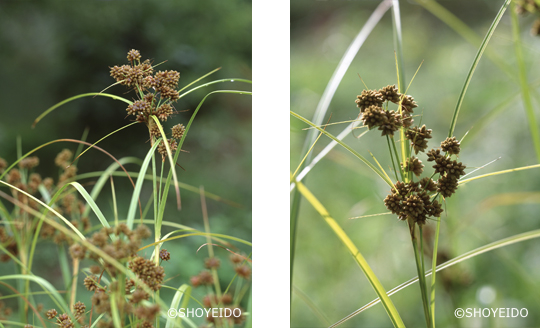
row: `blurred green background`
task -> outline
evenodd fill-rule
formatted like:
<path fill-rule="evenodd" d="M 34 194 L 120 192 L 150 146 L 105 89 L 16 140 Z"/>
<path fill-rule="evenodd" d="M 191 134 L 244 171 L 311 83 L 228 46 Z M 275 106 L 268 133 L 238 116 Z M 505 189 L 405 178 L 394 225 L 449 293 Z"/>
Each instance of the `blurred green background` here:
<path fill-rule="evenodd" d="M 37 116 L 51 106 L 69 97 L 88 92 L 98 92 L 115 82 L 109 75 L 109 66 L 128 64 L 126 54 L 129 49 L 139 49 L 143 59 L 150 58 L 155 64 L 165 61 L 157 70 L 178 70 L 181 74 L 179 86 L 183 86 L 218 67 L 222 69 L 199 83 L 226 78 L 251 79 L 251 2 L 246 0 L 160 1 L 88 1 L 72 3 L 56 0 L 27 2 L 0 2 L 0 156 L 11 164 L 17 158 L 17 137 L 21 137 L 23 154 L 46 142 L 61 138 L 80 139 L 85 129 L 89 131 L 87 141 L 93 142 L 132 121 L 126 117 L 125 103 L 101 97 L 80 99 L 61 107 L 46 117 L 32 130 L 31 125 Z M 216 93 L 206 99 L 193 124 L 182 148 L 190 153 L 180 154 L 179 163 L 186 171 L 177 168 L 179 181 L 196 187 L 204 186 L 205 190 L 240 204 L 239 208 L 212 200 L 207 200 L 211 231 L 251 240 L 251 96 Z M 170 285 L 179 286 L 202 269 L 207 250 L 196 253 L 197 248 L 205 242 L 204 238 L 193 237 L 177 240 L 164 245 L 171 253 L 172 260 L 164 265 Z M 135 124 L 98 144 L 117 158 L 132 156 L 144 158 L 150 146 L 146 127 Z M 182 210 L 177 212 L 173 190 L 165 219 L 203 230 L 200 198 L 198 194 L 182 190 Z M 174 124 L 187 123 L 197 105 L 208 92 L 219 89 L 250 90 L 251 85 L 243 83 L 222 83 L 198 90 L 183 98 L 175 104 L 178 114 L 164 124 L 167 133 Z M 57 264 L 55 246 L 50 242 L 38 256 L 34 272 L 50 280 L 59 289 L 63 289 Z M 57 179 L 59 169 L 53 165 L 56 154 L 66 147 L 74 151 L 78 145 L 71 143 L 57 143 L 36 152 L 41 161 L 35 172 Z M 79 160 L 78 173 L 99 171 L 108 167 L 113 161 L 99 151 L 89 151 Z M 126 178 L 114 178 L 120 217 L 125 216 L 133 188 Z M 226 286 L 235 273 L 227 261 L 229 252 L 219 249 L 216 254 L 222 258 L 222 284 Z M 110 188 L 107 184 L 97 201 L 106 216 L 112 218 Z M 115 86 L 106 92 L 132 99 L 136 96 L 122 86 Z M 11 263 L 0 265 L 0 275 L 15 272 Z M 144 204 L 152 188 L 148 183 L 142 194 Z M 132 164 L 126 166 L 129 171 L 138 171 L 139 167 Z M 204 292 L 196 290 L 194 296 L 201 299 Z M 243 252 L 250 253 L 250 249 L 237 244 Z M 90 191 L 91 180 L 82 181 Z M 162 298 L 167 299 L 170 291 L 164 290 Z M 1 294 L 11 293 L 0 286 Z M 7 305 L 15 305 L 14 300 L 6 300 Z"/>
<path fill-rule="evenodd" d="M 439 327 L 535 327 L 540 325 L 540 299 L 537 292 L 540 286 L 540 240 L 535 239 L 484 254 L 445 270 L 438 275 L 436 320 Z M 416 275 L 414 256 L 406 224 L 389 215 L 348 220 L 352 217 L 387 212 L 382 201 L 389 192 L 388 186 L 365 165 L 338 145 L 306 177 L 307 186 L 343 228 L 365 257 L 387 291 Z M 422 66 L 406 94 L 413 95 L 419 106 L 414 113 L 424 115 L 415 119 L 434 131 L 428 147 L 437 147 L 447 134 L 458 97 L 478 48 L 469 43 L 431 13 L 413 1 L 400 1 L 401 9 L 405 79 L 408 84 L 423 60 Z M 455 134 L 459 140 L 470 130 L 463 142 L 459 160 L 468 166 L 467 172 L 500 157 L 498 161 L 474 174 L 480 174 L 538 163 L 521 99 L 519 86 L 484 55 L 471 82 L 456 125 Z M 439 249 L 444 261 L 491 242 L 520 233 L 540 228 L 539 218 L 540 170 L 534 169 L 475 181 L 461 187 L 446 203 L 442 219 Z M 311 120 L 320 97 L 344 53 L 380 1 L 298 1 L 291 1 L 291 110 Z M 293 282 L 326 316 L 330 324 L 337 321 L 376 298 L 376 294 L 347 250 L 316 211 L 303 198 L 298 222 Z M 340 84 L 323 121 L 332 123 L 356 119 L 359 112 L 354 101 L 364 88 L 359 74 L 370 89 L 378 89 L 389 84 L 397 84 L 393 40 L 392 13 L 388 11 L 362 46 Z M 482 39 L 504 1 L 438 1 L 442 6 L 460 19 Z M 529 34 L 535 16 L 520 17 L 522 45 L 528 77 L 538 95 L 540 39 Z M 417 283 L 391 297 L 407 327 L 425 327 L 419 288 Z M 487 50 L 494 53 L 517 74 L 509 8 L 497 28 Z M 349 135 L 344 141 L 369 160 L 371 151 L 386 170 L 390 164 L 386 142 L 377 131 L 371 131 L 359 140 Z M 528 308 L 527 318 L 467 319 L 456 320 L 454 310 L 458 308 L 505 307 Z M 297 294 L 292 295 L 291 327 L 321 327 L 326 326 Z M 380 303 L 347 322 L 343 327 L 387 327 L 392 324 Z M 305 124 L 291 116 L 291 173 L 295 170 L 303 156 L 302 146 L 307 134 Z M 337 136 L 349 123 L 328 126 L 326 130 Z M 323 135 L 313 150 L 316 155 L 330 140 Z M 540 114 L 538 97 L 533 103 L 538 126 Z M 430 220 L 425 230 L 434 230 L 436 223 Z M 495 116 L 489 114 L 507 100 Z M 426 164 L 425 154 L 419 157 Z M 365 130 L 355 130 L 354 136 Z"/>

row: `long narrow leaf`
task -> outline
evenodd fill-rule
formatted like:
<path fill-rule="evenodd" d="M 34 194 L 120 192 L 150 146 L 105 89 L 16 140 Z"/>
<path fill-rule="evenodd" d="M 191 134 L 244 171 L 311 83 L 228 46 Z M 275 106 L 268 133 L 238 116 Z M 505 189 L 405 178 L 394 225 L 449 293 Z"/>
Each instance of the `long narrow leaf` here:
<path fill-rule="evenodd" d="M 88 178 L 99 177 L 106 175 L 106 181 L 109 176 L 120 177 L 126 177 L 126 173 L 112 171 L 107 173 L 108 168 L 106 171 L 101 171 L 85 173 L 77 175 L 75 179 L 80 180 Z M 205 197 L 236 207 L 241 208 L 243 206 L 230 200 L 221 197 L 215 194 L 205 191 Z M 196 193 L 199 193 L 199 189 L 196 187 L 182 182 L 178 182 L 180 188 Z M 139 176 L 139 172 L 127 172 L 127 175 L 131 177 L 136 178 Z M 145 180 L 152 180 L 152 175 L 148 174 L 143 176 Z M 93 192 L 90 194 L 93 195 Z"/>
<path fill-rule="evenodd" d="M 174 309 L 178 310 L 180 308 L 187 308 L 187 304 L 188 304 L 191 293 L 191 286 L 186 284 L 182 284 L 176 292 L 170 305 L 170 309 Z M 173 316 L 169 316 L 166 323 L 165 328 L 181 327 L 181 316 L 177 316 L 175 319 Z M 182 306 L 179 305 L 182 300 Z"/>
<path fill-rule="evenodd" d="M 510 245 L 531 239 L 538 238 L 540 237 L 540 229 L 538 229 L 508 237 L 483 246 L 463 254 L 437 266 L 436 272 L 440 272 L 442 270 L 464 261 L 490 251 Z M 336 327 L 344 323 L 360 313 L 372 307 L 381 301 L 379 299 L 375 299 L 329 327 L 330 328 Z M 415 277 L 397 286 L 388 292 L 389 297 L 390 296 L 407 287 L 417 282 L 419 277 Z M 425 277 L 431 276 L 432 271 L 431 269 L 425 272 Z"/>
<path fill-rule="evenodd" d="M 33 129 L 39 121 L 44 117 L 57 108 L 67 103 L 80 98 L 92 96 L 102 96 L 111 98 L 115 100 L 119 100 L 124 102 L 131 106 L 132 102 L 122 97 L 110 94 L 92 92 L 94 93 L 89 93 L 81 94 L 71 97 L 60 102 L 49 108 L 36 118 L 32 125 Z"/>
<path fill-rule="evenodd" d="M 158 118 L 154 115 L 150 116 L 154 121 L 160 132 L 162 136 L 162 141 L 164 144 L 166 148 L 167 156 L 171 165 L 170 172 L 172 172 L 175 189 L 177 197 L 177 203 L 178 209 L 181 209 L 181 202 L 180 193 L 178 185 L 178 179 L 176 173 L 176 167 L 175 162 L 172 156 L 171 148 L 168 141 L 166 137 L 166 135 L 161 124 L 160 123 Z"/>
<path fill-rule="evenodd" d="M 131 230 L 133 227 L 133 225 L 139 197 L 144 179 L 145 174 L 148 168 L 149 163 L 155 150 L 159 146 L 160 137 L 155 143 L 148 152 L 144 160 L 140 170 L 139 175 L 136 182 L 135 189 L 133 192 L 132 197 L 128 211 L 126 224 Z"/>
<path fill-rule="evenodd" d="M 312 120 L 317 125 L 321 124 L 326 113 L 329 105 L 340 83 L 353 60 L 367 38 L 378 23 L 391 6 L 391 0 L 383 0 L 373 12 L 361 29 L 344 54 L 329 81 L 317 106 Z M 294 261 L 297 219 L 300 206 L 300 195 L 297 191 L 293 191 L 290 214 L 290 286 L 290 296 L 292 299 L 292 291 Z M 310 145 L 313 144 L 316 137 L 316 133 L 314 130 L 309 132 L 305 139 L 302 154 L 306 154 Z M 310 162 L 311 156 L 306 157 L 306 162 Z M 305 167 L 305 164 L 301 166 L 302 173 Z M 291 190 L 293 185 L 295 184 L 291 184 Z"/>
<path fill-rule="evenodd" d="M 313 123 L 301 116 L 291 111 L 291 115 L 297 118 L 307 124 L 315 128 L 342 146 L 358 158 L 363 162 L 370 168 L 390 186 L 392 186 L 392 182 L 370 162 L 357 152 L 337 138 L 328 132 Z"/>
<path fill-rule="evenodd" d="M 222 79 L 209 82 L 198 86 L 180 95 L 180 99 L 181 98 L 194 91 L 211 85 L 219 83 L 232 82 L 240 82 L 252 84 L 252 81 L 244 79 L 234 78 L 230 78 L 228 79 Z"/>
<path fill-rule="evenodd" d="M 99 220 L 104 227 L 110 227 L 110 226 L 107 220 L 93 199 L 84 188 L 83 186 L 76 182 L 71 182 L 70 185 L 71 185 L 76 189 L 78 190 L 81 195 L 85 200 Z"/>
<path fill-rule="evenodd" d="M 137 124 L 140 122 L 135 121 L 116 130 L 108 134 L 101 138 L 83 151 L 75 158 L 73 162 L 75 162 L 85 153 L 97 144 L 103 140 L 116 133 L 135 124 Z M 83 144 L 79 145 L 82 146 L 82 145 Z"/>
<path fill-rule="evenodd" d="M 194 233 L 186 234 L 179 236 L 171 237 L 164 239 L 158 241 L 147 245 L 139 249 L 139 251 L 143 250 L 150 247 L 169 241 L 177 239 L 182 238 L 193 236 L 210 236 L 219 237 L 239 242 L 252 247 L 252 243 L 239 238 L 226 235 L 222 234 L 212 233 L 198 232 L 200 233 Z"/>
<path fill-rule="evenodd" d="M 490 173 L 470 178 L 462 180 L 460 180 L 457 184 L 462 185 L 471 181 L 487 177 L 515 172 L 530 169 L 536 168 L 540 168 L 540 164 L 535 164 L 537 165 L 534 165 L 505 170 Z"/>
<path fill-rule="evenodd" d="M 0 281 L 9 280 L 27 280 L 35 282 L 43 288 L 43 290 L 47 292 L 51 298 L 55 303 L 60 308 L 62 312 L 67 313 L 71 313 L 71 312 L 67 304 L 62 297 L 58 292 L 54 286 L 46 280 L 40 277 L 33 275 L 16 274 L 12 275 L 8 275 L 0 276 Z"/>
<path fill-rule="evenodd" d="M 0 183 L 9 187 L 23 194 L 32 199 L 42 206 L 46 208 L 53 213 L 58 217 L 76 233 L 80 238 L 81 239 L 86 239 L 84 235 L 68 220 L 55 210 L 40 200 L 31 195 L 25 191 L 22 190 L 1 180 L 0 179 Z"/>
<path fill-rule="evenodd" d="M 307 295 L 296 286 L 293 286 L 293 289 L 297 296 L 308 306 L 321 322 L 324 326 L 326 326 L 330 325 L 330 322 L 327 317 L 319 307 L 310 299 L 308 295 Z"/>
<path fill-rule="evenodd" d="M 126 268 L 125 266 L 96 246 L 94 245 L 85 238 L 72 231 L 61 224 L 50 218 L 43 216 L 37 211 L 27 205 L 12 197 L 0 190 L 0 197 L 5 198 L 23 210 L 38 218 L 45 221 L 55 229 L 58 230 L 70 239 L 78 242 L 85 247 L 91 252 L 102 258 L 106 262 L 110 264 L 127 277 L 135 281 L 136 285 L 147 293 L 152 294 L 153 292 L 146 284 L 131 271 Z M 157 293 L 154 293 L 154 301 L 163 308 L 166 308 L 166 306 Z M 30 194 L 25 195 L 34 201 L 39 202 L 39 200 Z M 60 217 L 56 211 L 55 215 Z M 40 205 L 47 206 L 40 202 Z M 50 212 L 53 209 L 48 208 Z"/>
<path fill-rule="evenodd" d="M 455 126 L 457 122 L 457 118 L 460 110 L 467 90 L 473 75 L 478 64 L 486 48 L 488 43 L 492 36 L 495 30 L 511 0 L 506 0 L 494 20 L 482 42 L 469 71 L 463 86 L 456 105 L 453 116 L 449 131 L 448 137 L 452 137 L 454 132 Z"/>
<path fill-rule="evenodd" d="M 201 100 L 196 108 L 193 113 L 188 123 L 185 128 L 184 133 L 182 137 L 178 143 L 177 150 L 175 154 L 173 162 L 176 163 L 178 159 L 183 143 L 187 135 L 196 116 L 202 105 L 209 96 L 213 94 L 220 93 L 225 93 L 240 94 L 251 95 L 252 93 L 247 91 L 229 90 L 217 90 L 209 93 Z M 170 170 L 166 180 L 165 187 L 164 189 L 158 214 L 158 218 L 162 219 L 165 209 L 167 196 L 169 191 L 172 178 L 172 174 L 171 170 Z"/>
<path fill-rule="evenodd" d="M 296 178 L 297 181 L 302 181 L 303 179 L 319 161 L 325 157 L 339 142 L 333 140 L 328 144 L 326 145 L 324 149 L 320 151 L 310 163 L 303 168 Z M 355 121 L 346 127 L 340 134 L 335 137 L 341 141 L 353 131 L 355 127 L 357 127 L 360 123 L 360 121 Z M 357 139 L 365 135 L 365 134 L 370 131 L 366 129 L 363 133 L 356 137 Z M 291 182 L 290 191 L 294 190 L 295 184 Z"/>
<path fill-rule="evenodd" d="M 379 280 L 361 253 L 339 225 L 330 215 L 321 203 L 317 199 L 301 182 L 297 182 L 297 189 L 316 210 L 322 217 L 347 248 L 366 276 L 376 293 L 382 301 L 384 307 L 394 327 L 405 327 L 403 322 L 393 303 L 387 294 Z"/>
<path fill-rule="evenodd" d="M 99 178 L 94 185 L 90 194 L 93 200 L 96 200 L 98 196 L 105 184 L 109 179 L 113 172 L 122 165 L 130 163 L 136 163 L 140 162 L 140 159 L 133 157 L 126 157 L 118 160 L 118 163 L 112 163 L 105 171 L 99 172 L 95 176 L 99 177 Z M 83 217 L 87 216 L 90 210 L 89 206 L 85 208 L 81 216 Z M 87 176 L 84 174 L 76 176 L 77 180 L 85 178 Z M 119 172 L 119 176 L 124 176 L 126 175 Z"/>

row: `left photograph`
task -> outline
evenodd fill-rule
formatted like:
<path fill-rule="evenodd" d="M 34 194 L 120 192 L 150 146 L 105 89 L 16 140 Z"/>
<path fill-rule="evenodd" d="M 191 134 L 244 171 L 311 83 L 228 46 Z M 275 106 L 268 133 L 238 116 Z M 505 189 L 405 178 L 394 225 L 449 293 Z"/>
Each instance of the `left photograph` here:
<path fill-rule="evenodd" d="M 185 2 L 165 1 L 155 2 L 91 1 L 68 6 L 53 0 L 32 4 L 0 3 L 0 115 L 0 321 L 0 327 L 136 327 L 252 327 L 252 89 L 252 1 L 236 0 L 225 2 L 210 0 Z"/>

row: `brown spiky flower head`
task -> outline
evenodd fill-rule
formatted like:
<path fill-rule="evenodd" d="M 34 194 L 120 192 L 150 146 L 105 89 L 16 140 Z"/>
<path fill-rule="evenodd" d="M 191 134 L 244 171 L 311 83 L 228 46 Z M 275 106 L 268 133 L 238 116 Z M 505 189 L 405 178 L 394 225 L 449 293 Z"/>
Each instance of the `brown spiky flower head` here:
<path fill-rule="evenodd" d="M 110 71 L 110 75 L 119 83 L 127 86 L 137 91 L 137 95 L 140 99 L 135 100 L 126 110 L 128 114 L 135 116 L 137 121 L 145 123 L 151 128 L 153 122 L 152 115 L 156 116 L 162 121 L 166 121 L 174 112 L 173 108 L 171 104 L 180 98 L 177 90 L 180 73 L 173 70 L 168 70 L 155 72 L 150 60 L 141 61 L 141 53 L 137 50 L 133 49 L 128 52 L 127 58 L 130 64 L 119 66 L 113 66 Z M 160 103 L 160 108 L 155 106 Z"/>
<path fill-rule="evenodd" d="M 441 144 L 441 149 L 445 152 L 451 155 L 455 155 L 459 154 L 460 150 L 460 143 L 455 137 L 449 138 L 448 136 Z"/>
<path fill-rule="evenodd" d="M 380 107 L 382 106 L 383 102 L 383 96 L 376 90 L 363 90 L 361 94 L 357 96 L 356 102 L 357 106 L 360 110 L 363 113 L 365 109 L 371 106 Z"/>

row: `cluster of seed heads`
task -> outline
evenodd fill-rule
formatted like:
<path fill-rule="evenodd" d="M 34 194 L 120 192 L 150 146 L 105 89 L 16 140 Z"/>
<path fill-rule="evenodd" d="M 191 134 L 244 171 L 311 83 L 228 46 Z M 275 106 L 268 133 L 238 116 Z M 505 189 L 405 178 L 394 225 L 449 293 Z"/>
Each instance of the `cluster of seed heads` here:
<path fill-rule="evenodd" d="M 206 295 L 203 299 L 203 305 L 208 308 L 216 307 L 217 306 L 229 309 L 238 315 L 238 311 L 243 314 L 238 317 L 225 318 L 219 317 L 208 316 L 206 320 L 218 326 L 231 326 L 242 323 L 244 319 L 243 309 L 237 306 L 233 305 L 233 298 L 230 294 L 224 293 L 220 299 L 217 295 L 211 294 Z M 210 286 L 214 284 L 214 276 L 210 270 L 216 270 L 220 268 L 222 262 L 216 257 L 205 258 L 204 265 L 207 270 L 203 270 L 196 275 L 190 278 L 190 282 L 193 287 L 206 286 Z M 244 279 L 249 280 L 251 277 L 251 269 L 248 265 L 242 264 L 245 262 L 245 258 L 237 254 L 231 254 L 230 261 L 233 265 L 238 276 Z"/>
<path fill-rule="evenodd" d="M 452 159 L 451 155 L 458 155 L 460 151 L 460 144 L 455 137 L 445 139 L 441 144 L 440 149 L 433 149 L 427 152 L 428 160 L 435 162 L 433 175 L 414 182 L 410 173 L 417 177 L 421 176 L 424 170 L 424 165 L 420 159 L 415 156 L 406 157 L 401 165 L 402 172 L 408 175 L 407 182 L 397 181 L 390 193 L 384 200 L 386 207 L 401 220 L 409 219 L 418 224 L 425 224 L 428 217 L 439 217 L 443 211 L 441 204 L 435 199 L 439 194 L 446 198 L 450 197 L 457 189 L 459 179 L 464 173 L 465 165 Z M 357 96 L 356 103 L 362 115 L 363 124 L 371 130 L 376 127 L 382 131 L 382 135 L 393 136 L 398 129 L 403 128 L 405 137 L 410 144 L 411 149 L 417 155 L 428 148 L 428 139 L 432 139 L 432 130 L 424 126 L 412 126 L 413 121 L 412 116 L 414 108 L 418 106 L 413 97 L 399 93 L 395 85 L 389 85 L 378 90 L 363 90 L 362 94 Z M 397 111 L 388 110 L 389 101 L 399 106 Z M 438 174 L 437 182 L 431 178 Z"/>
<path fill-rule="evenodd" d="M 179 99 L 179 94 L 176 90 L 180 76 L 179 72 L 171 70 L 154 72 L 154 68 L 148 59 L 142 62 L 139 51 L 132 49 L 128 54 L 129 65 L 113 66 L 110 71 L 110 75 L 119 83 L 134 89 L 139 96 L 142 95 L 139 100 L 134 101 L 126 110 L 128 114 L 136 116 L 136 120 L 140 122 L 148 123 L 152 120 L 150 116 L 155 115 L 162 121 L 166 121 L 170 115 L 174 113 L 171 103 Z"/>
<path fill-rule="evenodd" d="M 133 88 L 136 92 L 138 99 L 128 106 L 126 110 L 128 114 L 136 117 L 136 121 L 146 124 L 153 144 L 153 139 L 162 137 L 161 131 L 152 117 L 153 115 L 163 122 L 167 120 L 175 111 L 172 103 L 179 99 L 179 94 L 177 90 L 180 73 L 176 71 L 159 71 L 154 73 L 154 68 L 148 59 L 141 63 L 141 56 L 138 50 L 131 49 L 128 53 L 127 58 L 130 63 L 129 65 L 115 66 L 111 68 L 111 76 L 116 79 L 117 83 Z M 177 124 L 172 129 L 172 138 L 167 140 L 172 152 L 178 149 L 178 142 L 184 134 L 186 128 L 181 124 Z M 163 139 L 158 146 L 158 150 L 164 161 L 167 154 L 166 146 Z"/>
<path fill-rule="evenodd" d="M 407 127 L 411 126 L 413 121 L 412 116 L 413 110 L 417 105 L 413 97 L 399 93 L 395 85 L 389 85 L 378 90 L 363 90 L 361 94 L 357 96 L 356 103 L 359 108 L 362 115 L 362 120 L 364 125 L 371 129 L 378 127 L 378 130 L 382 131 L 382 135 L 388 135 L 392 136 L 400 127 Z M 400 105 L 398 111 L 388 110 L 384 103 L 391 102 Z"/>
<path fill-rule="evenodd" d="M 154 114 L 162 121 L 166 121 L 171 114 L 175 113 L 171 103 L 179 99 L 179 95 L 177 89 L 180 73 L 176 71 L 159 71 L 154 74 L 154 69 L 149 59 L 141 63 L 139 50 L 130 50 L 127 55 L 130 65 L 113 66 L 110 71 L 110 75 L 119 83 L 134 89 L 140 98 L 126 108 L 127 114 L 136 116 L 137 121 L 146 123 L 147 125 L 153 120 L 149 117 Z"/>
<path fill-rule="evenodd" d="M 94 292 L 91 300 L 93 309 L 99 314 L 108 314 L 102 321 L 104 327 L 112 327 L 111 298 L 115 297 L 116 305 L 122 313 L 127 315 L 132 314 L 142 321 L 136 327 L 154 327 L 151 323 L 159 311 L 159 305 L 144 306 L 140 303 L 144 300 L 149 300 L 150 295 L 132 279 L 126 278 L 122 289 L 115 277 L 120 274 L 117 268 L 106 261 L 101 261 L 102 264 L 89 267 L 92 274 L 84 278 L 84 284 L 87 290 Z M 105 227 L 93 234 L 89 241 L 108 255 L 129 268 L 150 290 L 157 291 L 161 288 L 165 275 L 163 267 L 158 265 L 153 261 L 148 260 L 136 254 L 140 247 L 143 240 L 151 235 L 151 231 L 142 224 L 132 231 L 126 224 L 120 224 L 115 227 Z M 80 260 L 88 257 L 99 262 L 100 257 L 94 253 L 89 253 L 83 245 L 73 244 L 69 250 L 72 258 Z M 101 277 L 106 272 L 114 280 L 107 286 L 101 284 Z M 160 254 L 161 259 L 170 260 L 170 253 L 163 249 Z M 82 312 L 79 305 L 73 312 L 77 314 Z"/>
<path fill-rule="evenodd" d="M 146 285 L 151 289 L 155 291 L 159 290 L 164 279 L 165 275 L 163 267 L 158 265 L 153 261 L 145 259 L 139 256 L 132 259 L 129 263 L 129 269 L 138 276 L 138 278 L 145 282 Z"/>
<path fill-rule="evenodd" d="M 540 4 L 534 0 L 516 0 L 516 11 L 520 14 L 524 14 L 529 13 L 534 15 L 538 18 L 534 22 L 531 28 L 531 34 L 536 36 L 540 35 Z"/>
<path fill-rule="evenodd" d="M 78 322 L 80 324 L 84 322 L 86 311 L 86 305 L 79 301 L 73 305 L 73 310 L 72 317 L 65 313 L 58 315 L 57 309 L 51 309 L 45 312 L 47 319 L 54 321 L 55 325 L 61 328 L 74 328 L 75 326 L 74 322 Z M 91 325 L 81 325 L 81 327 L 85 328 L 89 328 Z"/>
<path fill-rule="evenodd" d="M 386 206 L 393 214 L 397 214 L 399 219 L 404 220 L 409 218 L 419 224 L 425 224 L 427 218 L 432 217 L 439 217 L 443 211 L 440 203 L 435 199 L 437 194 L 439 194 L 446 198 L 450 197 L 457 189 L 459 179 L 464 173 L 465 165 L 450 158 L 451 155 L 458 154 L 460 150 L 458 141 L 453 137 L 444 140 L 441 144 L 441 148 L 446 154 L 442 154 L 440 149 L 432 149 L 427 152 L 428 161 L 435 161 L 433 167 L 435 171 L 432 176 L 439 174 L 439 178 L 436 182 L 432 179 L 428 177 L 423 178 L 417 182 L 412 182 L 405 183 L 398 181 L 392 189 L 390 194 L 385 198 L 384 202 Z M 403 166 L 405 172 L 412 172 L 417 176 L 422 175 L 424 164 L 417 158 L 413 156 L 406 160 Z"/>
<path fill-rule="evenodd" d="M 117 261 L 124 264 L 129 258 L 135 256 L 142 242 L 142 240 L 150 236 L 151 232 L 146 226 L 141 225 L 132 231 L 123 223 L 115 227 L 103 227 L 100 231 L 93 234 L 89 240 L 92 244 Z M 86 257 L 88 253 L 88 257 L 96 261 L 100 260 L 100 256 L 92 252 L 87 252 L 85 247 L 76 243 L 71 246 L 69 250 L 72 258 L 82 260 Z M 117 268 L 107 261 L 103 261 L 103 269 L 112 276 L 116 276 L 119 272 Z"/>
<path fill-rule="evenodd" d="M 75 177 L 77 170 L 76 166 L 71 164 L 73 154 L 69 149 L 64 149 L 56 156 L 55 163 L 61 170 L 57 184 L 51 177 L 43 178 L 35 171 L 40 162 L 39 158 L 35 156 L 29 156 L 18 162 L 18 168 L 12 168 L 6 172 L 8 162 L 0 157 L 0 174 L 5 176 L 5 181 L 20 190 L 11 189 L 12 196 L 23 205 L 35 210 L 40 211 L 40 204 L 26 193 L 45 202 L 42 192 L 46 191 L 51 196 L 60 188 Z M 67 191 L 61 195 L 53 206 L 55 210 L 70 219 L 71 223 L 82 232 L 88 231 L 91 227 L 91 223 L 88 217 L 81 216 L 85 210 L 85 205 L 73 192 Z M 17 257 L 19 252 L 15 236 L 12 229 L 0 226 L 0 242 L 11 254 L 5 253 L 0 254 L 0 261 L 5 262 L 11 259 L 11 255 Z M 22 231 L 36 232 L 36 225 L 29 224 L 27 217 L 33 218 L 33 215 L 21 207 L 20 211 L 15 211 L 12 227 Z M 71 244 L 72 240 L 68 238 L 61 232 L 44 222 L 39 232 L 40 237 L 44 239 L 51 239 L 58 244 L 64 243 Z"/>
<path fill-rule="evenodd" d="M 170 147 L 172 152 L 176 151 L 178 147 L 178 143 L 184 134 L 185 128 L 183 124 L 178 124 L 172 127 L 172 138 L 168 139 L 168 143 Z M 162 155 L 162 159 L 164 162 L 167 155 L 167 151 L 166 146 L 163 139 L 158 146 L 157 150 Z M 161 135 L 158 127 L 155 124 L 150 131 L 151 136 L 158 138 Z"/>

